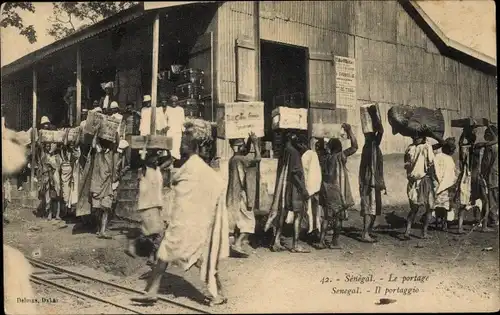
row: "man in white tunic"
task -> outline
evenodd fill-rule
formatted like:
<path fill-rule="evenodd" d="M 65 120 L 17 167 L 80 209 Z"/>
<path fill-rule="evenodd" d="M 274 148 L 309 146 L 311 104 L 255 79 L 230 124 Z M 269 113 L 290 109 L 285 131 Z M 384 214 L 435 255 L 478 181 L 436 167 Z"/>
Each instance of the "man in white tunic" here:
<path fill-rule="evenodd" d="M 140 136 L 150 135 L 151 123 L 151 109 L 152 111 L 151 102 L 151 95 L 145 95 L 143 99 L 143 107 L 140 114 L 141 117 L 140 122 Z M 156 129 L 157 133 L 164 133 L 167 126 L 167 123 L 165 117 L 161 108 L 156 108 Z"/>
<path fill-rule="evenodd" d="M 165 116 L 167 124 L 168 136 L 172 138 L 172 142 L 173 144 L 171 152 L 172 157 L 176 159 L 180 159 L 180 149 L 182 134 L 184 131 L 185 116 L 184 109 L 176 104 L 177 98 L 176 96 L 172 96 L 171 101 L 171 105 L 166 107 Z"/>
<path fill-rule="evenodd" d="M 104 97 L 102 97 L 99 103 L 99 106 L 105 111 L 107 111 L 113 100 L 114 96 L 113 94 L 114 90 L 114 83 L 112 82 L 106 82 L 108 83 L 102 85 L 103 89 L 105 90 L 106 94 Z"/>

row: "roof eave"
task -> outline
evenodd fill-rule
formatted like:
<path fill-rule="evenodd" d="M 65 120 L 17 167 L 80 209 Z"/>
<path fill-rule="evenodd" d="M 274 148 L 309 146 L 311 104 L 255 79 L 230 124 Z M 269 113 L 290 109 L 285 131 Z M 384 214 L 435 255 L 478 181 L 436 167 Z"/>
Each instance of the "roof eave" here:
<path fill-rule="evenodd" d="M 415 0 L 398 0 L 400 3 L 410 16 L 415 17 L 416 13 L 421 20 L 427 25 L 421 26 L 426 33 L 432 32 L 428 36 L 432 39 L 438 48 L 443 52 L 457 51 L 474 59 L 481 63 L 486 65 L 487 68 L 494 68 L 496 73 L 497 64 L 495 59 L 491 57 L 479 52 L 456 41 L 451 39 L 444 34 L 439 27 L 424 11 Z"/>
<path fill-rule="evenodd" d="M 33 64 L 58 51 L 78 43 L 84 40 L 99 34 L 110 29 L 144 15 L 144 5 L 142 2 L 137 5 L 116 14 L 95 24 L 74 33 L 62 39 L 56 41 L 52 43 L 20 58 L 6 65 L 1 68 L 1 76 L 6 77 L 23 69 Z"/>

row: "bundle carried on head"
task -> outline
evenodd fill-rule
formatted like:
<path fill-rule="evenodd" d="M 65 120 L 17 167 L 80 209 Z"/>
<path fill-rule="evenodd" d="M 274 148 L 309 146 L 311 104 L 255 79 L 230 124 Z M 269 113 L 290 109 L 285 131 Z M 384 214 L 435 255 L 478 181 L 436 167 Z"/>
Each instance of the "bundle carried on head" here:
<path fill-rule="evenodd" d="M 213 140 L 212 133 L 212 129 L 215 124 L 211 122 L 202 119 L 190 118 L 186 118 L 184 125 L 185 129 L 191 133 L 200 143 Z"/>
<path fill-rule="evenodd" d="M 392 128 L 393 134 L 400 134 L 404 136 L 409 136 L 422 135 L 427 136 L 432 132 L 442 137 L 443 137 L 445 129 L 444 118 L 442 113 L 439 109 L 437 110 L 422 107 L 400 106 L 392 106 L 388 112 L 388 121 Z"/>

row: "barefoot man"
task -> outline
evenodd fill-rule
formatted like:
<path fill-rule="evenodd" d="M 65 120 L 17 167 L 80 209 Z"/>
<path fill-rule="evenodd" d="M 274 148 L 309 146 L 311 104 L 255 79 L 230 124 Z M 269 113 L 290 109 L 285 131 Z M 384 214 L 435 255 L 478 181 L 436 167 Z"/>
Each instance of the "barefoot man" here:
<path fill-rule="evenodd" d="M 255 206 L 256 200 L 257 178 L 258 164 L 261 158 L 256 135 L 252 131 L 249 140 L 246 144 L 244 139 L 230 139 L 234 152 L 234 154 L 229 161 L 228 185 L 226 197 L 226 202 L 230 217 L 232 218 L 230 226 L 232 230 L 237 227 L 239 233 L 232 248 L 234 254 L 241 257 L 248 257 L 248 253 L 242 249 L 242 243 L 249 235 L 254 233 L 256 224 L 255 217 L 253 210 Z M 254 143 L 255 153 L 253 157 L 250 153 L 250 144 Z"/>
<path fill-rule="evenodd" d="M 142 303 L 152 303 L 156 302 L 162 276 L 170 262 L 180 264 L 187 272 L 193 265 L 201 266 L 200 278 L 207 286 L 211 297 L 207 299 L 211 306 L 227 302 L 223 295 L 217 268 L 221 259 L 229 256 L 228 221 L 224 198 L 225 188 L 224 182 L 216 172 L 212 169 L 196 154 L 198 147 L 198 141 L 191 133 L 185 133 L 182 138 L 181 145 L 181 160 L 182 165 L 172 178 L 175 194 L 170 221 L 158 252 L 158 260 L 147 283 L 145 295 L 131 300 Z"/>
<path fill-rule="evenodd" d="M 274 239 L 271 249 L 273 251 L 281 251 L 285 249 L 280 243 L 281 233 L 288 211 L 294 212 L 294 218 L 293 222 L 294 228 L 293 245 L 291 251 L 295 253 L 308 253 L 309 251 L 298 244 L 302 218 L 305 214 L 306 208 L 306 202 L 310 197 L 306 185 L 301 157 L 299 150 L 299 141 L 298 136 L 291 132 L 289 132 L 283 153 L 279 161 L 275 188 L 274 199 L 271 207 L 271 211 L 265 227 L 266 232 L 272 225 L 275 228 Z"/>

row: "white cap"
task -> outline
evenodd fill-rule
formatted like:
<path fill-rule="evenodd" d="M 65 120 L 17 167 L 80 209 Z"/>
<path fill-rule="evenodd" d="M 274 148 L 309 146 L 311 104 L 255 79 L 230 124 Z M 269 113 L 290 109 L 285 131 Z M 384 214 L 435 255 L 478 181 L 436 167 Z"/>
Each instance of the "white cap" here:
<path fill-rule="evenodd" d="M 92 111 L 97 112 L 102 112 L 102 108 L 101 107 L 97 107 L 92 110 Z"/>
<path fill-rule="evenodd" d="M 50 121 L 48 117 L 47 116 L 43 116 L 41 119 L 40 124 L 46 124 L 50 123 Z"/>
<path fill-rule="evenodd" d="M 129 145 L 129 143 L 125 140 L 120 140 L 118 148 L 121 149 L 126 149 Z"/>
<path fill-rule="evenodd" d="M 151 96 L 149 95 L 145 95 L 143 99 L 143 103 L 146 102 L 150 102 L 151 100 Z"/>
<path fill-rule="evenodd" d="M 109 88 L 114 88 L 114 82 L 111 81 L 106 83 L 105 82 L 104 89 Z"/>
<path fill-rule="evenodd" d="M 110 106 L 110 110 L 111 109 L 119 108 L 118 103 L 115 101 L 113 101 Z"/>

